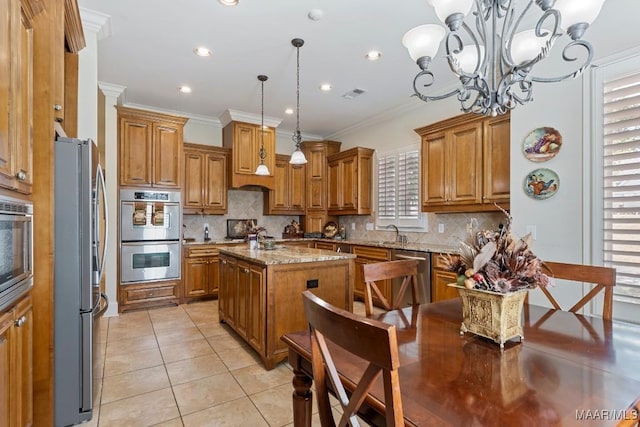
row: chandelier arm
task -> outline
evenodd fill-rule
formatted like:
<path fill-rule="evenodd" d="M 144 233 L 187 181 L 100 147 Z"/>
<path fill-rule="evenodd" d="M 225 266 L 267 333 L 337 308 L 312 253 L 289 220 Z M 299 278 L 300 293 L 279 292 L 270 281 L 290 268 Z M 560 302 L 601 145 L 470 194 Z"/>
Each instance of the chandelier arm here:
<path fill-rule="evenodd" d="M 412 95 L 417 97 L 423 101 L 434 101 L 444 99 L 460 93 L 461 89 L 459 88 L 447 93 L 440 95 L 432 96 L 426 95 L 420 92 L 418 88 L 418 81 L 421 77 L 425 76 L 429 76 L 431 79 L 431 81 L 422 85 L 428 88 L 433 84 L 434 80 L 434 76 L 432 72 L 428 70 L 421 70 L 415 77 L 413 82 L 414 94 Z"/>
<path fill-rule="evenodd" d="M 572 72 L 564 75 L 552 77 L 544 77 L 528 76 L 531 81 L 546 83 L 550 83 L 559 82 L 563 80 L 575 78 L 581 75 L 585 69 L 589 67 L 593 59 L 593 48 L 591 44 L 584 40 L 580 39 L 569 42 L 564 48 L 562 54 L 563 61 L 572 62 L 577 60 L 577 57 L 570 57 L 567 53 L 568 49 L 575 46 L 581 46 L 587 51 L 587 58 L 583 61 L 579 67 Z"/>

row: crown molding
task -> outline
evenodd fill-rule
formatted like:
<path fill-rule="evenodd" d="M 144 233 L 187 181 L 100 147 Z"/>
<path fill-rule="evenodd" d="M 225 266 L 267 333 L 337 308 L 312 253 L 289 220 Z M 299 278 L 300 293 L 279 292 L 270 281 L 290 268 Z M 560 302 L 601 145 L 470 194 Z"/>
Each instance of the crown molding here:
<path fill-rule="evenodd" d="M 96 11 L 80 7 L 80 15 L 83 27 L 85 31 L 91 31 L 97 35 L 97 40 L 101 40 L 111 36 L 111 16 L 97 11 Z"/>
<path fill-rule="evenodd" d="M 243 112 L 237 110 L 229 109 L 222 113 L 219 119 L 223 127 L 233 121 L 237 121 L 242 122 L 260 125 L 261 124 L 261 115 Z M 270 117 L 264 116 L 264 125 L 270 127 L 277 128 L 280 124 L 282 120 L 277 118 Z"/>
<path fill-rule="evenodd" d="M 118 99 L 119 103 L 124 102 L 126 87 L 124 86 L 103 82 L 98 82 L 98 86 L 105 96 L 112 97 Z"/>
<path fill-rule="evenodd" d="M 198 124 L 208 125 L 210 126 L 222 128 L 221 122 L 218 119 L 205 116 L 196 115 L 180 111 L 160 108 L 146 105 L 142 104 L 123 102 L 121 106 L 132 108 L 166 114 L 175 115 L 185 117 L 191 122 L 192 120 Z"/>

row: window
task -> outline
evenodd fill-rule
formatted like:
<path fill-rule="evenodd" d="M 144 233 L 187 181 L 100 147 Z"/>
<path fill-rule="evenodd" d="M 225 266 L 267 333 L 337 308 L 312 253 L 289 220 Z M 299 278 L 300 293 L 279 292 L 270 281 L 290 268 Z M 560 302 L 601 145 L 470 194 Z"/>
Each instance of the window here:
<path fill-rule="evenodd" d="M 617 271 L 617 284 L 614 290 L 615 298 L 621 301 L 640 303 L 640 69 L 635 73 L 604 80 L 603 87 L 603 239 L 603 260 L 605 265 L 615 267 Z"/>
<path fill-rule="evenodd" d="M 593 144 L 591 168 L 592 180 L 592 222 L 593 262 L 617 268 L 617 281 L 614 290 L 614 317 L 627 320 L 637 321 L 637 312 L 640 301 L 640 50 L 630 53 L 623 53 L 604 61 L 592 70 L 592 101 Z"/>
<path fill-rule="evenodd" d="M 384 227 L 390 224 L 394 224 L 405 229 L 425 229 L 426 225 L 425 215 L 421 213 L 419 200 L 420 188 L 420 152 L 418 146 L 412 146 L 405 149 L 378 155 L 377 223 L 378 227 Z"/>

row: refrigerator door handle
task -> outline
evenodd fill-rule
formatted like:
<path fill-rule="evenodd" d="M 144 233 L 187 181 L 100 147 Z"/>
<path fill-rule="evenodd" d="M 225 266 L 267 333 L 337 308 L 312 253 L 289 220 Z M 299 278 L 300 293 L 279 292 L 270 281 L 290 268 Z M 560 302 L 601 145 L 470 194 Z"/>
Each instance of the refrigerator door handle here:
<path fill-rule="evenodd" d="M 106 186 L 103 172 L 101 166 L 98 164 L 97 171 L 97 180 L 101 190 L 102 198 L 102 203 L 105 221 L 104 222 L 104 241 L 102 247 L 102 253 L 100 256 L 100 263 L 97 267 L 97 280 L 96 284 L 100 284 L 104 272 L 106 257 L 106 253 L 108 241 L 108 210 L 106 192 Z M 100 226 L 99 228 L 100 221 L 98 213 L 96 211 L 95 226 L 96 233 L 99 233 Z M 96 204 L 100 204 L 97 196 L 96 198 Z"/>
<path fill-rule="evenodd" d="M 109 301 L 108 296 L 104 293 L 100 293 L 100 300 L 104 299 L 105 303 L 104 307 L 100 308 L 97 312 L 94 313 L 94 318 L 96 318 L 102 316 L 109 306 Z M 96 308 L 100 307 L 99 301 L 97 305 L 96 303 Z"/>

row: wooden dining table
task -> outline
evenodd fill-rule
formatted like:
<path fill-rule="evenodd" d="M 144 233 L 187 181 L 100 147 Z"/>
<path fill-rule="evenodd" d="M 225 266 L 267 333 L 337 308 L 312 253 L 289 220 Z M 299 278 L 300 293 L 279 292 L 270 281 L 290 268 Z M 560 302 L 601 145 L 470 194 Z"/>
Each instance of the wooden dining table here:
<path fill-rule="evenodd" d="M 405 424 L 411 426 L 614 426 L 625 416 L 637 416 L 637 412 L 624 410 L 640 396 L 640 325 L 608 320 L 525 304 L 523 315 L 524 340 L 514 339 L 506 343 L 503 351 L 494 341 L 468 333 L 460 334 L 462 312 L 459 299 L 445 301 L 396 310 L 371 317 L 396 326 L 400 358 L 399 376 Z M 282 338 L 289 348 L 289 362 L 293 369 L 293 392 L 294 426 L 311 426 L 312 400 L 312 377 L 309 330 L 285 334 Z M 333 348 L 336 366 L 348 390 L 353 390 L 366 365 L 364 361 L 338 348 Z M 382 383 L 379 378 L 358 415 L 373 426 L 385 425 Z"/>

